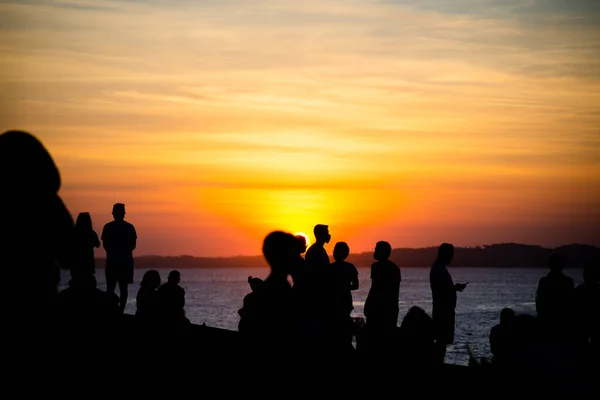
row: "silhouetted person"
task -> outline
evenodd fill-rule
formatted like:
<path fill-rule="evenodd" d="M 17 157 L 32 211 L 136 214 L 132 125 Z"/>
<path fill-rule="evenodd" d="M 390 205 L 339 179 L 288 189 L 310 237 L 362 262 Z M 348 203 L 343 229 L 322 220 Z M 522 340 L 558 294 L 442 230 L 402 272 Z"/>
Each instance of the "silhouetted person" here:
<path fill-rule="evenodd" d="M 407 369 L 428 369 L 435 364 L 435 348 L 433 320 L 424 310 L 416 306 L 412 306 L 404 318 L 399 329 L 399 346 L 400 352 L 398 358 L 399 362 Z"/>
<path fill-rule="evenodd" d="M 86 336 L 91 340 L 94 337 L 107 339 L 104 335 L 114 328 L 120 316 L 118 297 L 113 293 L 108 293 L 98 289 L 95 276 L 88 270 L 81 270 L 76 268 L 71 271 L 71 279 L 68 287 L 59 293 L 57 299 L 57 310 L 59 318 L 66 328 L 62 327 L 66 335 L 76 335 L 75 330 Z"/>
<path fill-rule="evenodd" d="M 444 362 L 446 351 L 446 346 L 454 343 L 455 319 L 455 310 L 457 302 L 456 292 L 465 290 L 466 284 L 454 284 L 451 276 L 446 267 L 452 262 L 454 254 L 454 245 L 447 243 L 443 243 L 438 249 L 438 255 L 430 270 L 430 284 L 432 295 L 433 305 L 432 318 L 433 316 L 436 345 L 436 360 L 439 365 Z"/>
<path fill-rule="evenodd" d="M 490 347 L 493 355 L 492 362 L 493 364 L 501 367 L 505 367 L 511 365 L 514 359 L 515 343 L 514 334 L 514 323 L 516 316 L 513 310 L 509 308 L 504 308 L 500 314 L 500 323 L 492 328 L 490 332 Z"/>
<path fill-rule="evenodd" d="M 249 276 L 248 280 L 251 290 L 251 292 L 244 297 L 242 308 L 238 310 L 238 312 L 240 319 L 238 326 L 238 331 L 243 334 L 253 337 L 257 331 L 257 300 L 258 292 L 262 287 L 264 283 L 262 279 Z"/>
<path fill-rule="evenodd" d="M 393 333 L 397 327 L 399 310 L 398 306 L 401 275 L 399 267 L 389 259 L 392 250 L 391 245 L 387 242 L 381 241 L 376 244 L 373 256 L 376 261 L 371 267 L 371 287 L 365 303 L 365 315 L 368 329 L 387 334 Z"/>
<path fill-rule="evenodd" d="M 298 242 L 298 249 L 299 253 L 302 258 L 302 254 L 306 253 L 308 247 L 307 244 L 307 240 L 305 236 L 299 234 L 295 236 Z"/>
<path fill-rule="evenodd" d="M 318 337 L 330 334 L 333 327 L 335 293 L 333 277 L 330 266 L 330 259 L 324 247 L 331 240 L 331 236 L 327 225 L 318 224 L 314 227 L 313 232 L 315 237 L 315 241 L 308 249 L 305 256 L 305 278 L 304 280 L 306 297 L 302 303 L 305 307 L 306 313 L 309 317 L 307 322 L 309 334 Z"/>
<path fill-rule="evenodd" d="M 75 261 L 76 267 L 95 275 L 95 265 L 94 248 L 100 248 L 100 242 L 97 234 L 93 229 L 91 217 L 88 212 L 83 212 L 78 215 L 75 225 L 75 248 L 76 254 Z"/>
<path fill-rule="evenodd" d="M 352 326 L 351 313 L 354 308 L 351 291 L 359 289 L 358 271 L 355 265 L 345 261 L 349 255 L 350 251 L 349 246 L 344 242 L 337 242 L 333 250 L 334 261 L 331 265 L 331 269 L 333 274 L 335 294 L 335 309 L 336 331 L 340 334 L 342 339 L 351 345 L 352 339 Z"/>
<path fill-rule="evenodd" d="M 528 372 L 536 371 L 540 364 L 539 328 L 539 324 L 535 317 L 526 314 L 516 315 L 514 322 L 514 362 L 509 365 L 516 370 L 514 376 L 518 376 L 520 372 Z M 530 377 L 523 377 L 528 381 Z"/>
<path fill-rule="evenodd" d="M 314 328 L 314 317 L 313 307 L 311 307 L 311 302 L 314 302 L 314 294 L 311 288 L 311 272 L 307 266 L 306 260 L 302 256 L 307 250 L 307 242 L 305 237 L 301 235 L 296 235 L 297 245 L 297 255 L 290 272 L 293 283 L 292 289 L 295 303 L 295 308 L 298 313 L 298 319 L 299 329 L 309 332 Z"/>
<path fill-rule="evenodd" d="M 301 235 L 296 235 L 298 255 L 292 269 L 290 274 L 292 278 L 293 282 L 293 287 L 297 290 L 302 290 L 303 283 L 303 279 L 305 279 L 306 271 L 306 261 L 302 256 L 307 250 L 307 245 L 306 238 Z"/>
<path fill-rule="evenodd" d="M 185 313 L 184 309 L 185 305 L 185 291 L 179 284 L 181 280 L 179 271 L 173 269 L 169 274 L 166 282 L 158 288 L 158 291 L 163 309 L 164 315 L 167 319 L 175 321 L 179 320 L 180 321 L 185 319 Z"/>
<path fill-rule="evenodd" d="M 345 261 L 349 255 L 350 251 L 349 246 L 344 242 L 337 242 L 334 248 L 334 261 L 331 265 L 331 267 L 335 281 L 336 297 L 336 314 L 349 316 L 353 309 L 352 291 L 357 290 L 359 286 L 358 271 L 354 264 Z"/>
<path fill-rule="evenodd" d="M 133 283 L 134 268 L 133 251 L 136 247 L 137 235 L 134 226 L 124 220 L 126 212 L 124 204 L 120 203 L 116 203 L 113 207 L 113 214 L 114 220 L 106 224 L 103 229 L 102 234 L 103 247 L 106 251 L 106 262 L 105 271 L 107 286 L 107 292 L 114 293 L 117 283 L 119 286 L 121 311 L 124 311 L 127 303 L 128 293 L 128 284 Z"/>
<path fill-rule="evenodd" d="M 563 273 L 564 265 L 564 258 L 558 254 L 553 254 L 549 259 L 550 272 L 544 277 L 540 279 L 536 294 L 536 309 L 542 328 L 543 336 L 554 345 L 562 344 L 571 338 L 567 338 L 572 332 L 572 316 L 568 313 L 571 308 L 574 294 L 574 282 L 572 278 L 567 276 Z"/>
<path fill-rule="evenodd" d="M 578 321 L 578 332 L 580 342 L 585 345 L 592 342 L 597 348 L 598 344 L 600 324 L 600 266 L 589 262 L 584 267 L 583 274 L 584 282 L 575 289 L 575 302 L 574 306 Z"/>
<path fill-rule="evenodd" d="M 161 283 L 161 278 L 159 272 L 156 270 L 149 270 L 144 275 L 140 284 L 140 287 L 136 296 L 136 311 L 135 315 L 145 323 L 155 323 L 159 321 L 162 316 L 162 312 L 163 310 L 160 296 L 157 290 Z"/>
<path fill-rule="evenodd" d="M 23 329 L 27 332 L 30 324 L 36 324 L 35 333 L 45 335 L 53 329 L 48 324 L 57 293 L 57 288 L 60 278 L 59 268 L 71 269 L 73 265 L 74 233 L 73 219 L 58 194 L 61 183 L 60 174 L 51 156 L 41 142 L 29 133 L 18 131 L 9 131 L 0 135 L 0 239 L 0 258 L 2 286 L 1 294 L 2 316 L 6 323 L 5 334 L 15 333 L 18 338 L 24 338 L 15 331 Z M 27 349 L 33 348 L 32 342 L 28 340 Z"/>
<path fill-rule="evenodd" d="M 558 254 L 553 254 L 549 260 L 550 271 L 547 276 L 540 279 L 537 290 L 536 297 L 536 310 L 539 317 L 543 319 L 548 318 L 553 318 L 563 316 L 568 307 L 568 303 L 572 300 L 572 296 L 574 291 L 574 282 L 572 278 L 567 276 L 563 273 L 564 265 L 564 258 Z"/>
<path fill-rule="evenodd" d="M 257 293 L 257 339 L 256 344 L 269 354 L 273 356 L 277 354 L 283 358 L 288 357 L 284 354 L 288 351 L 291 344 L 296 342 L 294 336 L 296 325 L 296 316 L 291 286 L 287 278 L 293 265 L 297 258 L 297 240 L 293 235 L 280 231 L 275 231 L 268 234 L 264 240 L 262 250 L 265 258 L 271 269 L 261 288 Z"/>
<path fill-rule="evenodd" d="M 330 260 L 326 250 L 324 249 L 324 245 L 328 243 L 332 239 L 327 225 L 318 224 L 314 227 L 313 232 L 315 237 L 315 241 L 306 252 L 305 259 L 311 268 L 318 269 L 324 268 L 330 266 Z"/>

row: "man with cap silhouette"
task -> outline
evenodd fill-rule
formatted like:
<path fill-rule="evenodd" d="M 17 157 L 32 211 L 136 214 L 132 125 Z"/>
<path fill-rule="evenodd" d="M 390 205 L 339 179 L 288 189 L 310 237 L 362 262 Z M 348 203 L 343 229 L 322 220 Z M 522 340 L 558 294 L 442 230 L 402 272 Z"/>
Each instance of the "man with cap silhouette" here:
<path fill-rule="evenodd" d="M 103 229 L 101 237 L 106 254 L 106 264 L 105 271 L 108 293 L 114 293 L 117 282 L 119 286 L 120 298 L 120 307 L 122 313 L 127 303 L 128 293 L 128 284 L 133 283 L 134 262 L 132 253 L 136 246 L 137 235 L 134 226 L 128 222 L 124 221 L 125 215 L 125 205 L 121 203 L 116 203 L 113 207 L 113 213 L 114 220 L 106 224 Z"/>

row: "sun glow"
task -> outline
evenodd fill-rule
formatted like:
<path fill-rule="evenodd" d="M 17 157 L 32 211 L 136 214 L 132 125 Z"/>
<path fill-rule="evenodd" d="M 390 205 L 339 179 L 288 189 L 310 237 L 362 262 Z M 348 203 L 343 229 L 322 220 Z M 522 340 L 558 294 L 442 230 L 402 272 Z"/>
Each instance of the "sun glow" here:
<path fill-rule="evenodd" d="M 260 0 L 255 7 L 239 8 L 238 2 L 218 1 L 154 1 L 0 1 L 0 14 L 10 23 L 2 25 L 0 71 L 0 118 L 5 129 L 26 129 L 38 137 L 51 153 L 61 172 L 61 197 L 72 215 L 89 211 L 97 229 L 112 219 L 111 204 L 123 202 L 139 236 L 135 255 L 188 255 L 211 257 L 260 254 L 263 239 L 270 231 L 307 232 L 312 243 L 314 225 L 327 224 L 333 240 L 325 247 L 330 254 L 337 241 L 347 242 L 353 253 L 369 251 L 378 240 L 387 240 L 394 247 L 425 247 L 449 241 L 458 247 L 515 241 L 554 247 L 567 243 L 599 244 L 600 204 L 600 72 L 599 14 L 589 1 L 568 9 L 535 2 L 454 0 L 452 8 L 443 1 L 412 2 L 354 0 L 288 2 Z"/>
<path fill-rule="evenodd" d="M 308 235 L 302 232 L 297 232 L 296 231 L 295 236 L 303 236 L 305 238 L 307 246 L 308 248 L 311 244 L 310 240 L 308 236 Z"/>

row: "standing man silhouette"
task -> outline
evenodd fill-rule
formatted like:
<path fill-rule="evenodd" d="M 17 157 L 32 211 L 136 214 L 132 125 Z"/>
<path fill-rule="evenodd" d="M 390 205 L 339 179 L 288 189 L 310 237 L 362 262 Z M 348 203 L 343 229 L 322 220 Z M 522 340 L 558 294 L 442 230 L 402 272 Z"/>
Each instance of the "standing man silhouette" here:
<path fill-rule="evenodd" d="M 430 270 L 430 281 L 433 303 L 433 307 L 432 314 L 434 326 L 436 360 L 438 364 L 443 364 L 446 353 L 446 346 L 454 343 L 455 319 L 455 312 L 457 301 L 457 296 L 456 292 L 462 292 L 468 284 L 454 283 L 447 267 L 452 261 L 454 254 L 454 245 L 447 243 L 443 243 L 438 249 L 438 255 Z"/>
<path fill-rule="evenodd" d="M 331 238 L 329 231 L 328 225 L 319 224 L 314 227 L 313 231 L 315 238 L 315 242 L 310 246 L 305 255 L 306 287 L 306 307 L 312 327 L 312 331 L 317 337 L 322 337 L 332 331 L 333 326 L 331 325 L 334 320 L 335 302 L 335 283 L 330 265 L 330 260 L 324 245 L 330 242 Z"/>
<path fill-rule="evenodd" d="M 326 250 L 324 249 L 324 245 L 330 242 L 331 238 L 328 225 L 319 224 L 314 227 L 313 232 L 315 237 L 315 241 L 309 248 L 306 253 L 305 258 L 306 262 L 317 268 L 322 268 L 330 266 L 330 260 Z"/>
<path fill-rule="evenodd" d="M 133 225 L 128 222 L 124 221 L 125 215 L 125 205 L 121 203 L 116 203 L 113 207 L 113 213 L 114 220 L 106 224 L 103 229 L 101 238 L 103 242 L 103 246 L 106 252 L 106 264 L 105 271 L 108 293 L 114 293 L 117 282 L 119 286 L 120 298 L 120 306 L 121 312 L 124 312 L 128 296 L 128 284 L 133 283 L 133 276 L 134 264 L 132 251 L 136 248 L 137 233 Z"/>

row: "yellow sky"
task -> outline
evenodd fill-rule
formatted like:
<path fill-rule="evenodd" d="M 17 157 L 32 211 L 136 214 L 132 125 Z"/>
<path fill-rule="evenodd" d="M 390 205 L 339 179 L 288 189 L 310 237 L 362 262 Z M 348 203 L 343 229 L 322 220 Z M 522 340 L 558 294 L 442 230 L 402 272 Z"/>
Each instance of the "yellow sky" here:
<path fill-rule="evenodd" d="M 430 246 L 446 241 L 459 245 L 519 242 L 552 246 L 576 242 L 600 245 L 600 7 L 592 0 L 544 0 L 302 1 L 167 1 L 17 0 L 0 2 L 0 123 L 4 129 L 26 129 L 42 139 L 59 165 L 63 178 L 62 197 L 75 217 L 80 211 L 91 211 L 97 232 L 110 220 L 111 204 L 123 201 L 140 237 L 137 254 L 191 254 L 201 256 L 259 254 L 262 238 L 273 228 L 310 234 L 315 223 L 329 224 L 334 241 L 347 241 L 352 251 L 370 251 L 377 240 L 387 240 L 395 247 Z"/>

